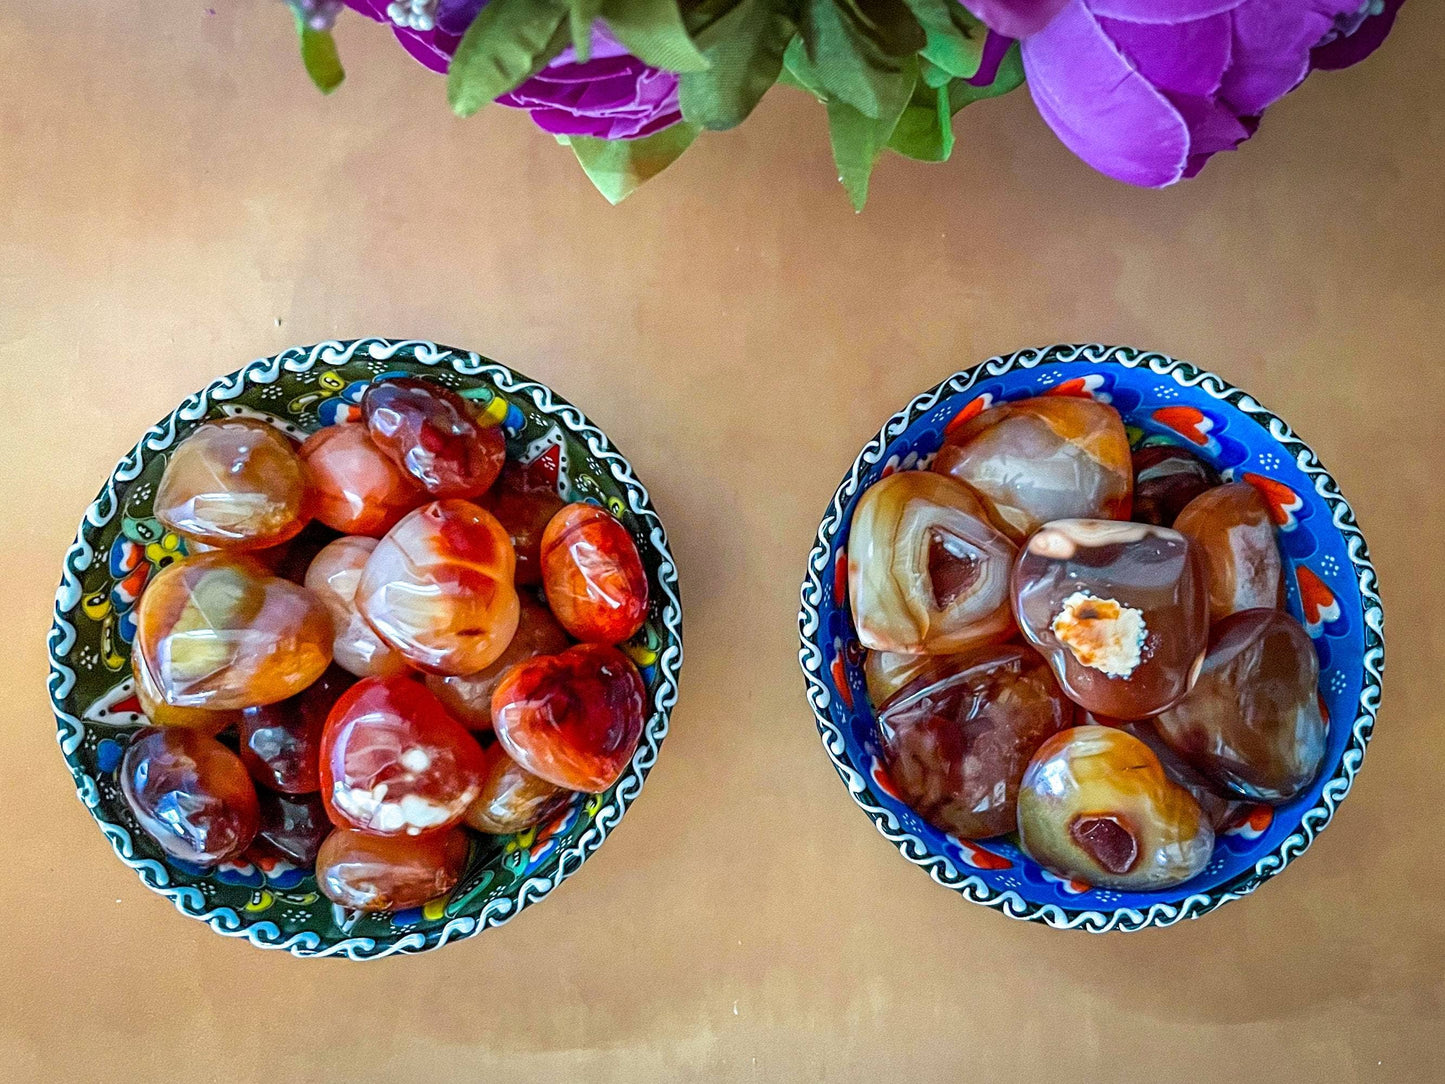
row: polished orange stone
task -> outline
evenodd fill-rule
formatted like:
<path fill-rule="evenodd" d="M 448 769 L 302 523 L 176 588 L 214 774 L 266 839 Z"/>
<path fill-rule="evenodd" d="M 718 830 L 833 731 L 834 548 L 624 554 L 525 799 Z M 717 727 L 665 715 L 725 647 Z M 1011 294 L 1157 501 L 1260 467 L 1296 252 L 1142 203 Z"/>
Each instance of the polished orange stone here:
<path fill-rule="evenodd" d="M 337 828 L 322 843 L 316 862 L 316 879 L 319 890 L 332 901 L 349 909 L 372 912 L 418 907 L 449 892 L 460 881 L 470 849 L 466 834 L 461 828 L 420 837 L 384 837 L 356 830 Z"/>
<path fill-rule="evenodd" d="M 499 427 L 480 424 L 462 397 L 435 383 L 419 378 L 393 378 L 371 385 L 362 398 L 362 411 L 373 441 L 395 464 L 435 497 L 475 498 L 486 492 L 495 482 L 505 461 L 505 436 Z"/>
<path fill-rule="evenodd" d="M 240 756 L 255 782 L 272 790 L 292 794 L 315 792 L 320 788 L 319 761 L 322 733 L 329 714 L 336 701 L 355 681 L 354 676 L 334 664 L 313 684 L 296 696 L 282 702 L 241 709 L 238 730 Z"/>
<path fill-rule="evenodd" d="M 159 701 L 173 708 L 227 710 L 283 701 L 318 679 L 331 660 L 333 631 L 331 618 L 320 601 L 302 587 L 271 575 L 255 561 L 222 553 L 206 553 L 168 566 L 149 582 L 137 606 L 133 662 L 139 676 Z"/>
<path fill-rule="evenodd" d="M 1138 719 L 1156 715 L 1181 699 L 1194 683 L 1208 643 L 1209 621 L 1204 565 L 1195 543 L 1175 530 L 1141 523 L 1099 520 L 1062 520 L 1048 524 L 1031 536 L 1021 549 L 1011 575 L 1015 618 L 1026 639 L 1046 657 L 1066 694 L 1085 709 L 1119 719 Z"/>
<path fill-rule="evenodd" d="M 949 434 L 931 468 L 966 484 L 978 495 L 993 523 L 1017 543 L 1048 521 L 1069 518 L 1128 519 L 1130 514 L 1133 483 L 1131 452 L 1122 418 L 1114 408 L 1091 399 L 1061 396 L 1047 396 L 1006 403 L 987 409 Z"/>
<path fill-rule="evenodd" d="M 421 835 L 457 825 L 480 792 L 483 773 L 483 753 L 475 738 L 448 714 L 433 694 L 422 685 L 404 676 L 385 679 L 367 678 L 354 685 L 334 706 L 323 731 L 320 754 L 320 789 L 331 820 L 340 827 L 353 827 L 381 835 Z"/>
<path fill-rule="evenodd" d="M 1228 794 L 1277 805 L 1300 794 L 1319 774 L 1327 749 L 1328 726 L 1320 710 L 1318 689 L 1319 663 L 1314 644 L 1306 630 L 1292 616 L 1270 607 L 1236 613 L 1216 624 L 1199 679 L 1190 694 L 1155 720 L 1156 730 L 1168 744 Z"/>
<path fill-rule="evenodd" d="M 311 486 L 315 518 L 342 534 L 381 537 L 409 511 L 429 499 L 427 492 L 374 444 L 365 425 L 350 423 L 326 427 L 311 435 L 301 446 L 299 456 L 306 466 Z"/>
<path fill-rule="evenodd" d="M 250 845 L 259 827 L 259 807 L 256 789 L 238 757 L 213 737 L 185 727 L 137 731 L 123 756 L 119 771 L 121 791 L 142 829 L 170 856 L 207 867 L 239 855 Z"/>
<path fill-rule="evenodd" d="M 631 660 L 613 646 L 583 643 L 556 655 L 541 656 L 515 665 L 503 679 L 493 696 L 493 722 L 499 742 L 524 769 L 562 788 L 600 793 L 616 781 L 637 748 L 643 727 L 647 702 L 644 682 Z"/>
<path fill-rule="evenodd" d="M 507 648 L 517 628 L 521 608 L 514 584 L 515 555 L 508 535 L 493 515 L 462 499 L 431 502 L 407 515 L 378 545 L 364 567 L 355 597 L 357 609 L 381 638 L 417 668 L 439 674 L 472 674 L 491 664 Z"/>
<path fill-rule="evenodd" d="M 523 469 L 509 463 L 503 470 L 499 479 L 486 496 L 483 505 L 497 517 L 509 535 L 516 552 L 516 581 L 518 585 L 534 585 L 542 582 L 541 555 L 542 538 L 548 524 L 564 504 L 553 486 L 531 481 Z"/>
<path fill-rule="evenodd" d="M 131 661 L 136 695 L 143 713 L 152 725 L 159 727 L 179 726 L 192 728 L 214 735 L 240 722 L 239 710 L 213 710 L 179 707 L 168 704 L 156 687 L 148 669 L 141 664 L 141 652 L 132 650 Z"/>
<path fill-rule="evenodd" d="M 1012 831 L 1016 825 L 1016 801 L 1020 780 L 1033 753 L 1046 739 L 1071 723 L 1075 708 L 1059 688 L 1044 660 L 1032 649 L 1018 645 L 988 645 L 962 655 L 935 657 L 942 666 L 924 670 L 889 699 L 877 716 L 888 773 L 903 798 L 926 821 L 961 838 L 981 839 Z"/>
<path fill-rule="evenodd" d="M 571 635 L 585 642 L 616 644 L 633 636 L 644 624 L 648 606 L 648 580 L 635 543 L 625 527 L 605 509 L 586 503 L 573 503 L 559 510 L 548 524 L 541 540 L 542 578 L 547 600 L 558 621 Z"/>
<path fill-rule="evenodd" d="M 521 608 L 518 628 L 506 650 L 495 661 L 476 673 L 467 675 L 426 675 L 425 683 L 437 696 L 452 716 L 473 730 L 490 730 L 492 726 L 492 700 L 495 689 L 512 666 L 533 657 L 561 652 L 573 642 L 547 609 L 524 592 L 519 595 Z"/>
<path fill-rule="evenodd" d="M 1008 638 L 1013 626 L 1009 601 L 1009 571 L 1016 551 L 1013 543 L 987 521 L 979 501 L 966 486 L 948 477 L 926 471 L 905 471 L 890 475 L 871 486 L 858 501 L 853 514 L 847 551 L 849 598 L 859 641 L 871 650 L 908 654 L 945 654 Z"/>
<path fill-rule="evenodd" d="M 202 424 L 172 451 L 154 498 L 154 514 L 168 529 L 207 545 L 235 551 L 255 550 L 276 545 L 296 535 L 311 517 L 306 472 L 290 440 L 272 426 L 251 419 L 219 419 Z"/>
<path fill-rule="evenodd" d="M 486 750 L 487 761 L 481 793 L 468 809 L 465 820 L 468 826 L 483 833 L 503 835 L 516 833 L 543 822 L 566 807 L 574 792 L 557 786 L 525 770 L 512 759 L 498 743 Z"/>
<path fill-rule="evenodd" d="M 1132 453 L 1134 480 L 1132 518 L 1137 521 L 1167 527 L 1173 526 L 1178 515 L 1189 502 L 1205 491 L 1221 484 L 1221 479 L 1212 467 L 1197 455 L 1180 446 L 1155 444 L 1142 447 Z"/>
<path fill-rule="evenodd" d="M 258 793 L 260 804 L 260 826 L 248 854 L 281 860 L 302 868 L 314 867 L 322 843 L 333 830 L 319 794 L 284 794 L 261 789 Z"/>
<path fill-rule="evenodd" d="M 306 572 L 304 584 L 326 607 L 332 618 L 334 628 L 333 655 L 336 664 L 356 676 L 387 676 L 404 672 L 408 663 L 401 653 L 386 643 L 360 614 L 355 601 L 364 568 L 378 545 L 378 540 L 363 536 L 344 536 L 330 543 L 315 556 Z"/>
<path fill-rule="evenodd" d="M 1256 608 L 1277 608 L 1283 600 L 1282 564 L 1269 505 L 1254 485 L 1234 483 L 1211 488 L 1193 499 L 1177 516 L 1174 529 L 1194 540 L 1203 556 L 1208 574 L 1208 589 L 1211 621 L 1217 622 L 1233 613 Z"/>
<path fill-rule="evenodd" d="M 1118 727 L 1082 726 L 1061 731 L 1038 748 L 1021 782 L 1018 799 L 1018 822 L 1021 844 L 1027 854 L 1058 875 L 1097 886 L 1133 890 L 1157 890 L 1184 882 L 1204 870 L 1213 851 L 1215 831 L 1190 792 L 1169 779 L 1155 753 L 1140 739 Z"/>

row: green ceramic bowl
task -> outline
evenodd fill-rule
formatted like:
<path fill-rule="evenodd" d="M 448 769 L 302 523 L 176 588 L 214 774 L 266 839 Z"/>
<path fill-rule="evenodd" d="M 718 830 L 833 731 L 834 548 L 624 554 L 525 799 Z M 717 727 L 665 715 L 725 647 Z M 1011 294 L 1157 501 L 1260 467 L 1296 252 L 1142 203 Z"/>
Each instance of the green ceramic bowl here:
<path fill-rule="evenodd" d="M 681 612 L 676 571 L 662 524 L 629 463 L 581 412 L 546 387 L 482 356 L 423 341 L 370 338 L 290 349 L 214 381 L 150 429 L 116 467 L 82 520 L 78 536 L 66 555 L 50 638 L 50 692 L 58 724 L 58 740 L 81 798 L 120 858 L 183 913 L 202 920 L 217 932 L 301 956 L 344 956 L 357 959 L 428 950 L 499 924 L 545 896 L 597 849 L 640 791 L 667 731 L 682 661 Z M 296 437 L 359 415 L 359 399 L 368 384 L 384 374 L 422 375 L 478 402 L 505 427 L 509 458 L 555 469 L 562 496 L 606 505 L 634 536 L 648 574 L 652 603 L 644 630 L 623 646 L 638 664 L 648 688 L 650 711 L 637 752 L 618 781 L 602 795 L 578 795 L 570 807 L 547 824 L 511 837 L 475 837 L 464 878 L 450 896 L 416 909 L 375 916 L 346 912 L 318 894 L 311 874 L 281 863 L 239 860 L 208 871 L 169 859 L 138 827 L 119 792 L 114 771 L 133 732 L 145 722 L 134 696 L 129 659 L 136 600 L 152 572 L 185 554 L 182 544 L 152 517 L 152 500 L 169 451 L 205 419 L 230 416 L 261 418 Z"/>

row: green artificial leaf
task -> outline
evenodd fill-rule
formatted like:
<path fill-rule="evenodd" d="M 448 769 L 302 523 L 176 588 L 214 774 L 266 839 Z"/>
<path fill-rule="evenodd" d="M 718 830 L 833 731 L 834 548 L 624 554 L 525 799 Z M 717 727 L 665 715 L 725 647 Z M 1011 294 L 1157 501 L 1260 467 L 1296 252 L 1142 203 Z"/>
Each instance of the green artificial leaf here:
<path fill-rule="evenodd" d="M 883 55 L 902 58 L 918 53 L 926 45 L 926 35 L 905 0 L 832 0 L 833 5 L 847 22 L 855 34 L 869 42 Z"/>
<path fill-rule="evenodd" d="M 920 79 L 888 142 L 889 148 L 915 160 L 935 162 L 944 161 L 950 157 L 954 144 L 954 135 L 952 129 L 952 112 L 948 90 L 927 84 L 926 79 Z"/>
<path fill-rule="evenodd" d="M 1023 82 L 1023 70 L 1016 46 L 1006 56 L 993 83 L 977 87 L 962 79 L 948 79 L 947 74 L 927 61 L 922 62 L 922 76 L 889 141 L 889 147 L 901 154 L 921 161 L 943 161 L 950 157 L 955 141 L 952 129 L 952 116 L 972 102 L 998 96 L 1013 90 Z"/>
<path fill-rule="evenodd" d="M 952 77 L 967 78 L 977 74 L 988 29 L 957 0 L 907 0 L 908 5 L 925 33 L 926 43 L 920 54 Z"/>
<path fill-rule="evenodd" d="M 457 115 L 469 116 L 532 76 L 564 48 L 569 38 L 569 0 L 490 0 L 457 45 L 448 76 L 448 99 Z"/>
<path fill-rule="evenodd" d="M 840 179 L 855 210 L 860 212 L 866 202 L 871 174 L 881 152 L 888 144 L 912 95 L 918 72 L 916 60 L 910 58 L 905 62 L 901 76 L 907 84 L 907 89 L 897 110 L 883 117 L 872 118 L 843 100 L 829 100 L 826 104 L 832 148 Z"/>
<path fill-rule="evenodd" d="M 323 30 L 315 30 L 308 25 L 304 14 L 297 8 L 293 8 L 301 55 L 306 72 L 315 86 L 325 94 L 331 93 L 343 82 L 345 75 L 332 32 Z"/>
<path fill-rule="evenodd" d="M 592 25 L 599 16 L 602 8 L 603 0 L 570 0 L 569 15 L 569 22 L 571 38 L 578 61 L 584 63 L 591 59 Z"/>
<path fill-rule="evenodd" d="M 780 81 L 810 93 L 820 101 L 826 101 L 830 95 L 821 84 L 817 71 L 808 55 L 805 44 L 801 36 L 795 36 L 784 51 L 784 66 L 779 76 Z"/>
<path fill-rule="evenodd" d="M 921 73 L 920 80 L 930 87 L 937 88 L 945 86 L 954 78 L 950 73 L 925 59 L 920 60 Z"/>
<path fill-rule="evenodd" d="M 615 37 L 632 54 L 653 67 L 681 73 L 707 70 L 708 62 L 693 41 L 684 22 L 677 0 L 602 0 L 602 16 Z"/>
<path fill-rule="evenodd" d="M 1024 83 L 1025 77 L 1019 44 L 1015 42 L 1002 60 L 993 82 L 979 87 L 960 79 L 951 84 L 950 91 L 953 113 L 972 102 L 1000 96 L 1012 91 Z"/>
<path fill-rule="evenodd" d="M 915 55 L 925 44 L 924 32 L 902 0 L 809 0 L 800 28 L 818 82 L 828 93 L 829 98 L 839 98 L 865 115 L 875 119 L 896 118 L 909 99 L 916 74 Z M 904 78 L 904 66 L 909 66 L 909 77 Z"/>
<path fill-rule="evenodd" d="M 784 51 L 797 30 L 784 0 L 743 0 L 713 25 L 720 31 L 703 53 L 711 65 L 707 71 L 682 74 L 680 82 L 680 102 L 683 116 L 691 123 L 713 130 L 729 129 L 743 122 L 778 78 L 783 66 Z"/>
<path fill-rule="evenodd" d="M 704 53 L 733 31 L 729 16 L 742 4 L 744 0 L 681 0 L 682 15 L 691 38 L 700 51 Z M 795 17 L 800 0 L 772 0 L 773 7 Z"/>
<path fill-rule="evenodd" d="M 608 141 L 590 137 L 574 136 L 568 140 L 580 164 L 599 192 L 614 205 L 622 201 L 644 182 L 659 173 L 679 157 L 691 145 L 699 130 L 691 124 L 679 123 L 641 139 Z"/>

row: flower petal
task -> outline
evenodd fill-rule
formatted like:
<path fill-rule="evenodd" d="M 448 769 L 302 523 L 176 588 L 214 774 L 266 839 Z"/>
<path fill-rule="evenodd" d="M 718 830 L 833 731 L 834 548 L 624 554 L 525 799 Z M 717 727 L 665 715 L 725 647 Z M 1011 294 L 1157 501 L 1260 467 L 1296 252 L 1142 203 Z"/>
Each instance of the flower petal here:
<path fill-rule="evenodd" d="M 487 0 L 438 0 L 435 15 L 435 25 L 446 33 L 461 37 L 477 17 Z"/>
<path fill-rule="evenodd" d="M 1238 144 L 1252 137 L 1258 127 L 1259 118 L 1251 117 L 1234 118 L 1227 108 L 1214 104 L 1232 121 L 1235 127 L 1229 127 L 1222 117 L 1217 119 L 1217 126 L 1201 119 L 1201 130 L 1196 133 L 1197 142 L 1191 146 L 1191 152 L 1184 173 L 1184 178 L 1191 178 L 1199 173 L 1212 155 L 1219 151 L 1236 149 Z M 1181 102 L 1177 102 L 1184 113 L 1188 116 L 1188 106 Z M 1211 144 L 1225 144 L 1206 149 Z M 1208 131 L 1204 130 L 1207 123 Z"/>
<path fill-rule="evenodd" d="M 1147 24 L 1099 18 L 1100 24 L 1108 35 L 1145 78 L 1162 90 L 1187 95 L 1211 96 L 1217 92 L 1230 62 L 1232 43 L 1232 23 L 1228 12 L 1174 25 Z"/>
<path fill-rule="evenodd" d="M 990 28 L 1010 37 L 1022 38 L 1042 30 L 1070 0 L 962 0 L 965 7 Z"/>
<path fill-rule="evenodd" d="M 1281 3 L 1277 0 L 1246 0 L 1233 11 L 1233 59 L 1221 85 L 1221 96 L 1238 114 L 1257 115 L 1301 83 L 1309 70 L 1310 51 L 1332 31 L 1336 16 L 1356 10 L 1360 0 L 1302 0 L 1296 3 Z"/>
<path fill-rule="evenodd" d="M 386 0 L 343 0 L 346 6 L 379 22 L 391 22 L 385 14 Z"/>
<path fill-rule="evenodd" d="M 1404 0 L 1385 0 L 1383 10 L 1379 13 L 1368 17 L 1353 33 L 1337 38 L 1315 48 L 1311 55 L 1311 66 L 1316 69 L 1335 70 L 1348 67 L 1363 60 L 1379 48 L 1392 29 L 1398 11 Z"/>
<path fill-rule="evenodd" d="M 406 51 L 415 59 L 434 72 L 445 74 L 448 70 L 457 39 L 448 37 L 441 39 L 449 42 L 449 47 L 443 48 L 435 31 L 422 32 L 392 24 L 393 33 Z"/>
<path fill-rule="evenodd" d="M 1175 24 L 1203 18 L 1229 11 L 1240 5 L 1244 0 L 1089 0 L 1088 6 L 1096 16 L 1144 24 Z"/>
<path fill-rule="evenodd" d="M 1159 187 L 1174 183 L 1182 176 L 1189 150 L 1189 128 L 1178 110 L 1121 53 L 1082 0 L 1073 0 L 1045 30 L 1023 41 L 1023 58 L 1028 86 L 1042 115 L 1066 146 L 1095 169 L 1117 179 L 1142 186 Z"/>

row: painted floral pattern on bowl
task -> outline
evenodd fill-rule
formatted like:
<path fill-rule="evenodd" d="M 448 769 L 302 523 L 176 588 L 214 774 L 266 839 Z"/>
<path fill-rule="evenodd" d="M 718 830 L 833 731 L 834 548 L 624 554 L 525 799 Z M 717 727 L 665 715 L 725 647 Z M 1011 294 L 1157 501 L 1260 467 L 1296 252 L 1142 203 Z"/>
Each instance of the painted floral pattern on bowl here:
<path fill-rule="evenodd" d="M 1379 705 L 1383 664 L 1383 611 L 1366 543 L 1337 484 L 1285 422 L 1220 377 L 1159 353 L 1093 344 L 1060 345 L 993 358 L 917 396 L 870 440 L 839 486 L 823 519 L 802 588 L 800 661 L 824 746 L 854 800 L 904 856 L 965 897 L 1014 917 L 1092 931 L 1135 930 L 1199 916 L 1252 891 L 1305 850 L 1333 816 L 1359 769 Z M 1039 395 L 1093 396 L 1122 412 L 1134 448 L 1164 443 L 1186 447 L 1230 481 L 1248 482 L 1264 495 L 1276 527 L 1286 581 L 1286 607 L 1309 631 L 1320 661 L 1320 701 L 1330 725 L 1325 767 L 1309 788 L 1277 809 L 1246 807 L 1220 834 L 1212 859 L 1200 874 L 1176 888 L 1151 893 L 1102 889 L 1052 876 L 1026 857 L 1009 836 L 977 842 L 957 839 L 927 824 L 900 799 L 884 768 L 876 722 L 867 694 L 861 649 L 848 611 L 846 555 L 853 509 L 863 491 L 887 474 L 928 464 L 948 433 L 991 405 Z"/>
<path fill-rule="evenodd" d="M 482 356 L 423 341 L 368 338 L 291 349 L 219 378 L 146 432 L 116 468 L 91 506 L 65 559 L 50 638 L 50 688 L 62 751 L 83 801 L 122 860 L 186 914 L 206 921 L 215 931 L 302 956 L 340 955 L 358 959 L 424 951 L 502 923 L 545 896 L 599 847 L 643 786 L 667 731 L 682 660 L 681 612 L 676 573 L 665 531 L 631 465 L 584 415 L 550 389 Z M 298 440 L 324 426 L 359 421 L 361 396 L 374 381 L 386 375 L 423 376 L 460 394 L 505 431 L 508 458 L 555 487 L 560 501 L 589 501 L 607 508 L 625 524 L 642 557 L 652 600 L 642 629 L 620 646 L 637 665 L 647 689 L 647 715 L 640 744 L 617 781 L 600 795 L 581 795 L 546 825 L 516 836 L 475 837 L 461 881 L 448 895 L 418 908 L 383 914 L 348 913 L 317 894 L 313 877 L 271 854 L 249 852 L 208 871 L 167 857 L 139 828 L 121 796 L 116 773 L 131 737 L 144 722 L 131 677 L 130 652 L 135 633 L 134 603 L 152 575 L 185 554 L 185 543 L 155 520 L 151 504 L 169 453 L 205 419 L 242 418 L 260 421 Z"/>

